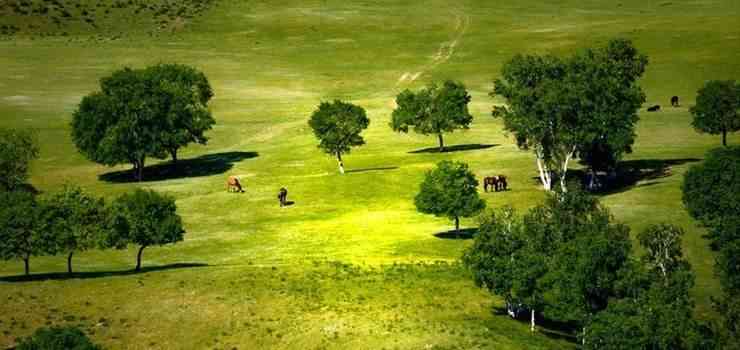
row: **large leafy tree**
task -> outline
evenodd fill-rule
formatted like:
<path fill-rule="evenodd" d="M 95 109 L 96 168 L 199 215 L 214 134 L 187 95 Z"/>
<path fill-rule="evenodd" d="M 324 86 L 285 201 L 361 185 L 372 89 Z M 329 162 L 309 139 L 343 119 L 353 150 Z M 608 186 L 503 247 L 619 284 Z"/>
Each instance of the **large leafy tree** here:
<path fill-rule="evenodd" d="M 89 338 L 77 327 L 70 326 L 66 327 L 61 327 L 41 328 L 35 331 L 33 335 L 19 340 L 16 350 L 102 350 L 102 347 L 91 342 Z"/>
<path fill-rule="evenodd" d="M 177 153 L 180 147 L 184 147 L 191 143 L 206 144 L 208 139 L 204 134 L 216 123 L 207 105 L 213 96 L 213 91 L 207 78 L 203 73 L 189 66 L 178 64 L 160 64 L 143 70 L 142 75 L 151 88 L 151 96 L 157 103 L 153 105 L 154 111 L 166 124 L 160 137 L 162 145 L 172 157 L 173 162 L 177 162 Z"/>
<path fill-rule="evenodd" d="M 31 257 L 53 252 L 54 248 L 53 240 L 42 227 L 40 217 L 41 208 L 32 193 L 24 191 L 0 191 L 0 259 L 7 260 L 21 259 L 24 263 L 26 276 L 30 274 L 29 261 Z"/>
<path fill-rule="evenodd" d="M 309 121 L 309 125 L 312 129 L 315 135 L 319 140 L 318 147 L 326 153 L 336 157 L 338 162 L 340 173 L 344 173 L 344 166 L 342 158 L 342 154 L 350 153 L 352 147 L 360 146 L 365 144 L 363 137 L 359 134 L 368 127 L 370 121 L 362 107 L 358 106 L 338 100 L 331 102 L 322 102 L 313 113 Z"/>
<path fill-rule="evenodd" d="M 473 119 L 467 108 L 471 98 L 463 83 L 447 80 L 442 85 L 432 84 L 416 93 L 406 89 L 396 97 L 397 108 L 392 113 L 391 127 L 394 131 L 407 133 L 411 126 L 416 133 L 426 135 L 438 135 L 440 153 L 444 148 L 443 134 L 459 129 L 468 129 Z"/>
<path fill-rule="evenodd" d="M 89 159 L 98 163 L 111 166 L 128 163 L 133 164 L 136 180 L 142 180 L 146 157 L 163 159 L 169 154 L 176 160 L 177 150 L 191 142 L 206 143 L 204 133 L 215 123 L 206 105 L 213 94 L 204 74 L 186 66 L 168 64 L 156 66 L 141 70 L 124 68 L 100 80 L 101 90 L 84 97 L 74 113 L 72 124 L 72 138 L 79 151 Z"/>
<path fill-rule="evenodd" d="M 598 150 L 616 160 L 624 152 L 629 151 L 635 137 L 634 128 L 638 119 L 637 111 L 646 98 L 637 83 L 647 64 L 647 58 L 636 50 L 629 40 L 612 40 L 605 47 L 584 50 L 571 57 L 564 59 L 549 55 L 517 55 L 504 65 L 501 78 L 497 79 L 491 96 L 504 98 L 508 105 L 494 107 L 493 116 L 502 118 L 506 131 L 515 133 L 519 145 L 534 151 L 540 179 L 546 191 L 552 188 L 553 174 L 560 179 L 561 190 L 566 191 L 566 176 L 570 160 L 581 153 L 583 158 L 595 165 L 600 163 L 602 156 L 594 153 Z"/>
<path fill-rule="evenodd" d="M 726 136 L 728 132 L 734 132 L 740 130 L 740 86 L 733 80 L 720 81 L 714 80 L 706 82 L 704 86 L 698 90 L 696 100 L 696 104 L 690 108 L 693 118 L 692 125 L 697 131 L 714 135 L 718 134 L 722 134 L 722 145 L 727 146 Z"/>
<path fill-rule="evenodd" d="M 485 203 L 479 196 L 477 191 L 478 181 L 465 163 L 449 161 L 440 161 L 436 168 L 428 172 L 420 187 L 419 193 L 415 196 L 415 204 L 418 211 L 427 214 L 432 214 L 439 217 L 446 217 L 454 221 L 456 233 L 459 232 L 459 223 L 460 217 L 469 217 L 475 215 L 485 208 Z"/>
<path fill-rule="evenodd" d="M 103 199 L 94 197 L 86 193 L 80 188 L 76 186 L 65 186 L 62 190 L 44 201 L 42 219 L 46 227 L 55 239 L 56 251 L 66 253 L 67 259 L 68 272 L 72 274 L 72 257 L 75 252 L 81 252 L 95 247 L 99 242 L 99 238 L 105 227 L 106 213 Z"/>
<path fill-rule="evenodd" d="M 30 162 L 39 156 L 39 149 L 34 134 L 28 130 L 21 130 L 0 128 L 0 190 L 8 191 L 17 189 L 28 181 Z"/>
<path fill-rule="evenodd" d="M 185 233 L 180 216 L 176 212 L 176 207 L 174 199 L 151 190 L 136 189 L 132 192 L 118 197 L 112 204 L 110 217 L 109 230 L 106 230 L 107 235 L 102 242 L 104 247 L 124 248 L 131 243 L 139 246 L 136 268 L 138 272 L 141 268 L 141 261 L 143 250 L 148 246 L 169 244 L 182 241 Z"/>

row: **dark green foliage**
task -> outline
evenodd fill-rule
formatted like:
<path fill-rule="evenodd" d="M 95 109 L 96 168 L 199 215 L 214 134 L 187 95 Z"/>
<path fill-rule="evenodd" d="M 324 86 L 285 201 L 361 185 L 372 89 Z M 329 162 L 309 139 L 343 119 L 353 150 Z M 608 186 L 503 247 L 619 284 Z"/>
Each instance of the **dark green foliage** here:
<path fill-rule="evenodd" d="M 485 202 L 479 196 L 477 190 L 478 182 L 475 176 L 469 169 L 467 164 L 459 162 L 443 161 L 438 163 L 436 168 L 428 172 L 420 187 L 420 191 L 415 198 L 415 204 L 418 211 L 427 214 L 432 214 L 439 217 L 446 217 L 455 221 L 455 229 L 459 232 L 459 217 L 471 217 L 485 208 Z"/>
<path fill-rule="evenodd" d="M 642 257 L 645 264 L 658 272 L 665 278 L 675 270 L 681 267 L 684 262 L 681 246 L 681 237 L 685 233 L 678 227 L 667 224 L 657 224 L 649 227 L 638 235 L 638 240 L 647 253 Z"/>
<path fill-rule="evenodd" d="M 103 199 L 96 198 L 84 192 L 77 186 L 65 186 L 62 190 L 44 201 L 43 207 L 42 220 L 46 230 L 54 237 L 55 252 L 67 254 L 68 273 L 72 273 L 72 257 L 75 252 L 81 252 L 95 247 L 98 243 L 101 236 L 106 218 Z"/>
<path fill-rule="evenodd" d="M 93 344 L 87 336 L 82 331 L 75 327 L 54 327 L 50 328 L 41 328 L 35 331 L 33 335 L 20 341 L 16 349 L 19 350 L 96 350 L 103 349 L 101 346 Z"/>
<path fill-rule="evenodd" d="M 104 247 L 124 248 L 130 244 L 139 245 L 136 270 L 141 270 L 141 256 L 144 249 L 149 246 L 156 245 L 163 245 L 182 241 L 185 233 L 180 216 L 176 212 L 176 207 L 174 199 L 151 190 L 138 189 L 118 197 L 112 204 L 110 210 L 109 229 L 105 230 L 107 234 L 102 243 Z"/>
<path fill-rule="evenodd" d="M 738 112 L 740 109 L 740 85 L 733 80 L 729 80 L 721 81 L 713 80 L 705 83 L 705 85 L 698 91 L 696 99 L 696 105 L 691 107 L 690 110 L 694 118 L 691 124 L 697 131 L 714 135 L 721 134 L 723 147 L 727 145 L 726 138 L 727 132 L 734 132 L 740 130 L 740 115 Z"/>
<path fill-rule="evenodd" d="M 682 186 L 683 194 L 683 201 L 690 215 L 709 227 L 719 225 L 724 218 L 737 217 L 740 212 L 740 167 L 740 146 L 729 147 L 714 149 L 707 153 L 705 160 L 702 164 L 694 165 L 686 172 Z"/>
<path fill-rule="evenodd" d="M 323 102 L 319 105 L 318 109 L 314 111 L 309 121 L 309 125 L 320 142 L 318 146 L 322 150 L 329 155 L 336 156 L 339 163 L 340 172 L 344 174 L 344 168 L 341 155 L 346 153 L 350 153 L 352 147 L 360 146 L 366 144 L 360 133 L 368 127 L 370 121 L 362 107 L 358 106 L 338 100 L 336 100 L 331 103 Z"/>
<path fill-rule="evenodd" d="M 0 128 L 0 191 L 14 190 L 25 184 L 28 179 L 30 164 L 34 159 L 38 158 L 39 153 L 39 149 L 34 135 L 31 131 Z"/>
<path fill-rule="evenodd" d="M 29 267 L 29 257 L 41 255 L 53 251 L 54 247 L 53 240 L 42 228 L 40 217 L 41 209 L 33 195 L 25 191 L 0 191 L 0 259 L 7 260 L 20 259 L 24 261 L 26 275 L 30 274 Z"/>
<path fill-rule="evenodd" d="M 467 109 L 471 98 L 464 85 L 461 83 L 448 80 L 441 85 L 431 84 L 426 88 L 415 93 L 409 90 L 405 90 L 396 97 L 397 108 L 392 113 L 391 127 L 394 131 L 407 133 L 411 126 L 416 133 L 426 135 L 434 134 L 438 136 L 440 152 L 444 150 L 443 133 L 452 132 L 457 129 L 468 129 L 473 118 Z"/>
<path fill-rule="evenodd" d="M 562 190 L 566 189 L 565 180 L 569 159 L 579 155 L 593 167 L 610 166 L 620 158 L 622 153 L 630 151 L 635 137 L 634 128 L 638 120 L 637 111 L 646 98 L 637 83 L 647 64 L 647 57 L 638 53 L 629 40 L 611 40 L 606 47 L 585 50 L 567 59 L 563 59 L 553 56 L 517 55 L 504 65 L 501 78 L 496 80 L 492 96 L 501 96 L 506 100 L 507 106 L 494 106 L 493 116 L 502 118 L 506 131 L 514 133 L 521 148 L 532 148 L 537 157 L 541 180 L 546 190 L 551 188 L 551 171 L 560 179 Z"/>
<path fill-rule="evenodd" d="M 169 152 L 175 160 L 177 149 L 191 142 L 205 143 L 207 140 L 203 134 L 215 123 L 206 105 L 213 93 L 204 74 L 186 66 L 170 64 L 163 64 L 141 70 L 124 69 L 114 72 L 111 76 L 101 79 L 101 90 L 84 97 L 74 114 L 72 125 L 72 138 L 79 151 L 92 161 L 109 166 L 128 163 L 133 164 L 135 177 L 140 181 L 146 157 L 165 158 Z"/>

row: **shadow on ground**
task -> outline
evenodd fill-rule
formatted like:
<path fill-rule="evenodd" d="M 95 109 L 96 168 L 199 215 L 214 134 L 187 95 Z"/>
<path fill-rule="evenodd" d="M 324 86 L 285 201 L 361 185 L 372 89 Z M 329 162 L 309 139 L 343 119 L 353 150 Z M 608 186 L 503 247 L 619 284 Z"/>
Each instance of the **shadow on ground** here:
<path fill-rule="evenodd" d="M 608 179 L 605 173 L 597 176 L 598 180 L 603 184 L 602 188 L 592 192 L 598 195 L 607 195 L 620 193 L 638 187 L 645 187 L 660 184 L 660 179 L 673 175 L 671 167 L 701 161 L 701 159 L 691 158 L 685 158 L 681 159 L 644 159 L 623 161 L 618 164 L 616 179 Z M 571 175 L 575 178 L 580 179 L 582 184 L 585 184 L 586 173 L 582 170 L 574 170 Z"/>
<path fill-rule="evenodd" d="M 551 320 L 546 318 L 540 313 L 536 313 L 536 331 L 539 332 L 552 339 L 560 339 L 574 343 L 578 342 L 578 338 L 575 334 L 579 331 L 578 325 L 574 322 L 563 322 Z M 494 306 L 492 310 L 495 315 L 508 317 L 513 322 L 519 322 L 529 324 L 531 315 L 528 310 L 522 310 L 515 319 L 510 318 L 505 307 Z"/>
<path fill-rule="evenodd" d="M 347 173 L 360 173 L 365 172 L 380 171 L 391 170 L 395 170 L 399 168 L 398 166 L 389 166 L 387 167 L 379 167 L 369 168 L 353 169 L 345 171 Z"/>
<path fill-rule="evenodd" d="M 88 279 L 110 277 L 126 276 L 145 273 L 181 269 L 207 267 L 211 265 L 201 263 L 178 263 L 158 266 L 142 267 L 140 271 L 133 270 L 113 271 L 76 272 L 70 273 L 50 273 L 12 276 L 0 277 L 0 282 L 8 282 L 12 283 L 21 282 L 29 282 L 53 280 Z"/>
<path fill-rule="evenodd" d="M 461 145 L 447 146 L 440 152 L 439 147 L 433 147 L 416 150 L 407 152 L 413 154 L 424 153 L 445 153 L 463 151 L 477 150 L 486 149 L 498 146 L 498 144 L 463 144 Z"/>
<path fill-rule="evenodd" d="M 165 162 L 145 167 L 143 171 L 143 181 L 158 181 L 183 178 L 207 176 L 224 173 L 233 168 L 234 164 L 240 161 L 258 157 L 258 152 L 240 152 L 236 151 L 211 154 L 199 156 L 195 158 L 178 160 L 176 164 L 169 162 Z M 122 183 L 135 182 L 133 170 L 125 170 L 106 173 L 99 176 L 100 180 L 117 183 Z"/>
<path fill-rule="evenodd" d="M 477 228 L 467 228 L 465 229 L 460 229 L 459 231 L 453 230 L 437 233 L 433 235 L 436 237 L 442 239 L 464 240 L 471 239 L 477 234 L 478 230 Z"/>

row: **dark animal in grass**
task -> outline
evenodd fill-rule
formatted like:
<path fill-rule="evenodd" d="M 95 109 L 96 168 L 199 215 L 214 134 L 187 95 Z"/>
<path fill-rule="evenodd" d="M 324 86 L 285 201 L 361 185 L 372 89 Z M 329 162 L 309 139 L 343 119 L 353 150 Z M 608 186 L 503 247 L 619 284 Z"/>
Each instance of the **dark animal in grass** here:
<path fill-rule="evenodd" d="M 506 190 L 507 186 L 506 177 L 502 175 L 496 176 L 484 177 L 484 191 L 487 192 L 490 185 L 492 191 L 496 191 L 497 192 L 501 190 Z"/>
<path fill-rule="evenodd" d="M 229 176 L 227 182 L 227 191 L 230 192 L 234 192 L 243 193 L 244 191 L 240 183 L 239 179 L 235 176 Z"/>
<path fill-rule="evenodd" d="M 283 207 L 287 205 L 287 196 L 288 192 L 286 188 L 284 188 L 284 187 L 280 189 L 277 198 L 279 199 L 280 207 Z"/>
<path fill-rule="evenodd" d="M 677 96 L 673 96 L 671 99 L 671 106 L 674 107 L 679 107 L 679 97 Z"/>
<path fill-rule="evenodd" d="M 498 180 L 496 184 L 496 191 L 506 191 L 508 186 L 507 180 L 506 176 L 502 175 L 499 175 L 497 176 Z"/>
<path fill-rule="evenodd" d="M 660 105 L 655 105 L 650 107 L 646 110 L 649 112 L 656 112 L 660 110 Z"/>

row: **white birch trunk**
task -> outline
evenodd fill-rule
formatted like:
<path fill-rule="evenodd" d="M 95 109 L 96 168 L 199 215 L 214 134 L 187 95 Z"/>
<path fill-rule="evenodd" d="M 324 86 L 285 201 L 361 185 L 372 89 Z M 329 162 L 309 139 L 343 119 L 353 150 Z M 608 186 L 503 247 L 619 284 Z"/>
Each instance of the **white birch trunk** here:
<path fill-rule="evenodd" d="M 533 309 L 530 310 L 531 314 L 531 322 L 530 331 L 533 332 L 535 331 L 535 310 Z"/>
<path fill-rule="evenodd" d="M 575 151 L 575 145 L 568 154 L 567 152 L 562 165 L 562 171 L 560 177 L 560 183 L 561 189 L 563 193 L 567 192 L 567 180 L 566 182 L 567 174 L 568 164 L 572 157 Z"/>
<path fill-rule="evenodd" d="M 543 158 L 542 152 L 538 149 L 536 152 L 536 162 L 539 172 L 539 176 L 545 190 L 550 191 L 552 187 L 551 184 L 551 180 L 550 173 L 545 162 Z"/>

